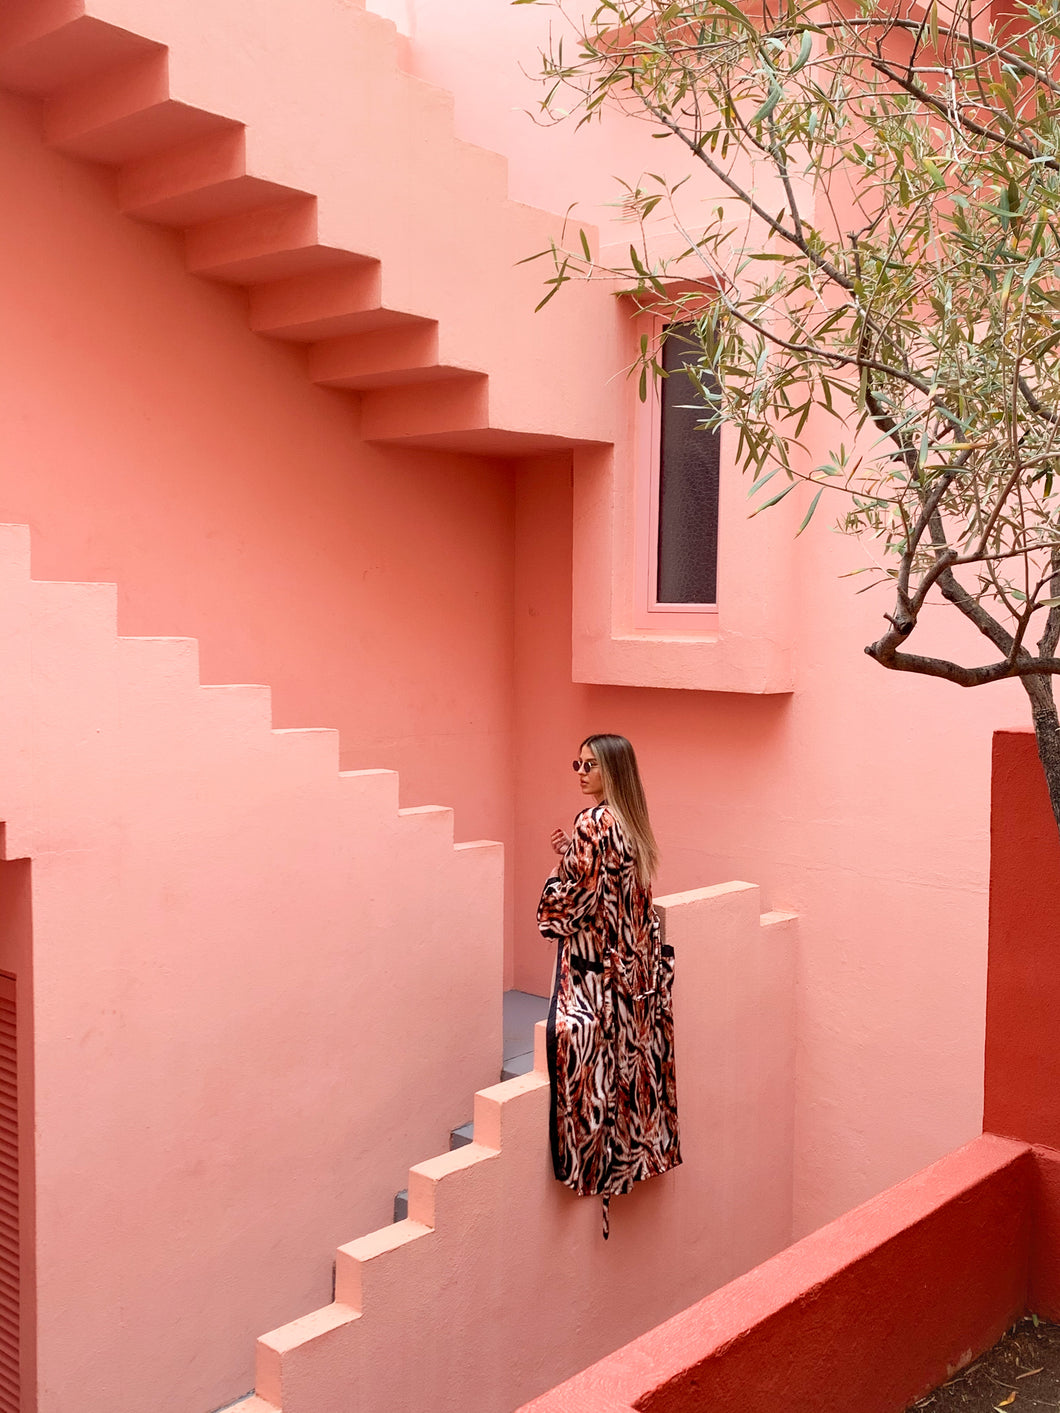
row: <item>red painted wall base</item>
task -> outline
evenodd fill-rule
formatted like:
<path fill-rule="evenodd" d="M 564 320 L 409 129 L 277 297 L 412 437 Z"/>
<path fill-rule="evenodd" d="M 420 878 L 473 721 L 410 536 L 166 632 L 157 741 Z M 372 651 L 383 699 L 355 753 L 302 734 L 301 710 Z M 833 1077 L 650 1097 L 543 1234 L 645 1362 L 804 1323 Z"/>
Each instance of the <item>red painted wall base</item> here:
<path fill-rule="evenodd" d="M 1005 731 L 994 736 L 991 837 L 990 916 L 985 1071 L 984 1129 L 1060 1150 L 1060 935 L 1060 843 L 1032 733 Z"/>

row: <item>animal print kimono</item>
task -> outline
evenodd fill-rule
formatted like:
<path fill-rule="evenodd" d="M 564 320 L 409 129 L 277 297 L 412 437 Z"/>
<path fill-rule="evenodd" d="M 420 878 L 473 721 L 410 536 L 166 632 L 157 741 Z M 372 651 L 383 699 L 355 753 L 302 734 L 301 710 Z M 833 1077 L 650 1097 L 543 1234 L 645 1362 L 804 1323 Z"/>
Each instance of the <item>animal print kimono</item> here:
<path fill-rule="evenodd" d="M 608 1234 L 609 1196 L 629 1191 L 634 1182 L 665 1172 L 681 1162 L 675 1087 L 672 1000 L 673 950 L 662 944 L 650 893 L 638 881 L 633 852 L 614 814 L 604 804 L 584 810 L 576 819 L 572 843 L 543 889 L 537 920 L 542 934 L 560 943 L 547 1031 L 551 1095 L 551 1144 L 555 1177 L 581 1195 L 604 1195 L 604 1236 Z"/>

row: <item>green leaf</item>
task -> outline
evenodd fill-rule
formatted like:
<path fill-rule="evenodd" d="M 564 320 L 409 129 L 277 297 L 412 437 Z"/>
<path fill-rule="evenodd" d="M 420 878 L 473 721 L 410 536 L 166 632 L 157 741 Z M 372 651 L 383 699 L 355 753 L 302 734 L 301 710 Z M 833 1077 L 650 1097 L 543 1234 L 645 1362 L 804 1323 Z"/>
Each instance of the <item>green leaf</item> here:
<path fill-rule="evenodd" d="M 789 70 L 789 74 L 794 74 L 800 71 L 807 63 L 811 55 L 813 43 L 813 33 L 809 30 L 804 30 L 798 57 Z"/>
<path fill-rule="evenodd" d="M 589 242 L 584 229 L 579 229 L 579 235 L 581 244 L 585 258 L 588 262 L 592 263 L 592 257 Z"/>
<path fill-rule="evenodd" d="M 711 0 L 712 5 L 727 15 L 746 31 L 754 33 L 754 27 L 745 14 L 730 0 Z"/>
<path fill-rule="evenodd" d="M 564 281 L 558 281 L 553 284 L 553 287 L 535 307 L 534 313 L 540 312 L 555 295 Z"/>
<path fill-rule="evenodd" d="M 1040 359 L 1060 343 L 1060 331 L 1048 336 L 1039 344 L 1033 346 L 1027 350 L 1027 358 L 1034 360 Z"/>
<path fill-rule="evenodd" d="M 748 492 L 749 497 L 755 494 L 766 484 L 784 468 L 778 466 L 764 475 L 755 479 Z"/>
<path fill-rule="evenodd" d="M 752 513 L 752 517 L 777 504 L 800 485 L 798 481 L 793 481 L 788 486 L 759 506 Z"/>
<path fill-rule="evenodd" d="M 810 504 L 809 508 L 796 533 L 796 538 L 805 530 L 811 520 L 823 493 L 823 487 L 817 491 Z"/>
<path fill-rule="evenodd" d="M 774 111 L 783 96 L 783 88 L 774 80 L 772 84 L 771 92 L 759 109 L 750 120 L 752 126 L 768 118 Z"/>

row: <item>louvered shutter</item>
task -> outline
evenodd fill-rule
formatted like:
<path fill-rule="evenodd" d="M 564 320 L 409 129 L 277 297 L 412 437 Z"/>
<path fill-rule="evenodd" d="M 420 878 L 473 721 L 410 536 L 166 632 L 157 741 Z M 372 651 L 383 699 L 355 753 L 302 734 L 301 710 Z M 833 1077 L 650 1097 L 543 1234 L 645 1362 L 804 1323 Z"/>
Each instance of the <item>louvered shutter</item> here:
<path fill-rule="evenodd" d="M 20 1413 L 19 1278 L 20 1266 L 16 998 L 15 977 L 0 972 L 0 1413 Z"/>

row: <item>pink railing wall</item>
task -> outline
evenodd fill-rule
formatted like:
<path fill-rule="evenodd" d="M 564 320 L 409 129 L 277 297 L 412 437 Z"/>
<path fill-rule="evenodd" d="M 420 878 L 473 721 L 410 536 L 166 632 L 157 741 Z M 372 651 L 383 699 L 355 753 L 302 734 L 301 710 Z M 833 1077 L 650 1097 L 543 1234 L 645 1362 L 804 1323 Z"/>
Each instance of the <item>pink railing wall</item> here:
<path fill-rule="evenodd" d="M 818 1413 L 823 1397 L 854 1413 L 898 1413 L 991 1344 L 1025 1308 L 1031 1240 L 1034 1155 L 1027 1145 L 986 1135 L 849 1213 L 519 1411 L 525 1413 L 704 1413 L 730 1402 L 770 1413 Z"/>
<path fill-rule="evenodd" d="M 793 1011 L 797 919 L 759 912 L 759 892 L 749 884 L 732 883 L 659 899 L 667 941 L 675 948 L 675 1023 L 683 1166 L 612 1202 L 610 1240 L 602 1240 L 600 1200 L 576 1197 L 552 1177 L 548 1146 L 548 1090 L 543 1024 L 539 1024 L 536 1073 L 488 1089 L 476 1096 L 474 1144 L 415 1165 L 409 1177 L 409 1218 L 340 1248 L 334 1302 L 259 1340 L 257 1394 L 246 1413 L 324 1413 L 347 1408 L 506 1413 L 525 1399 L 785 1245 L 789 1239 L 794 1048 Z"/>

